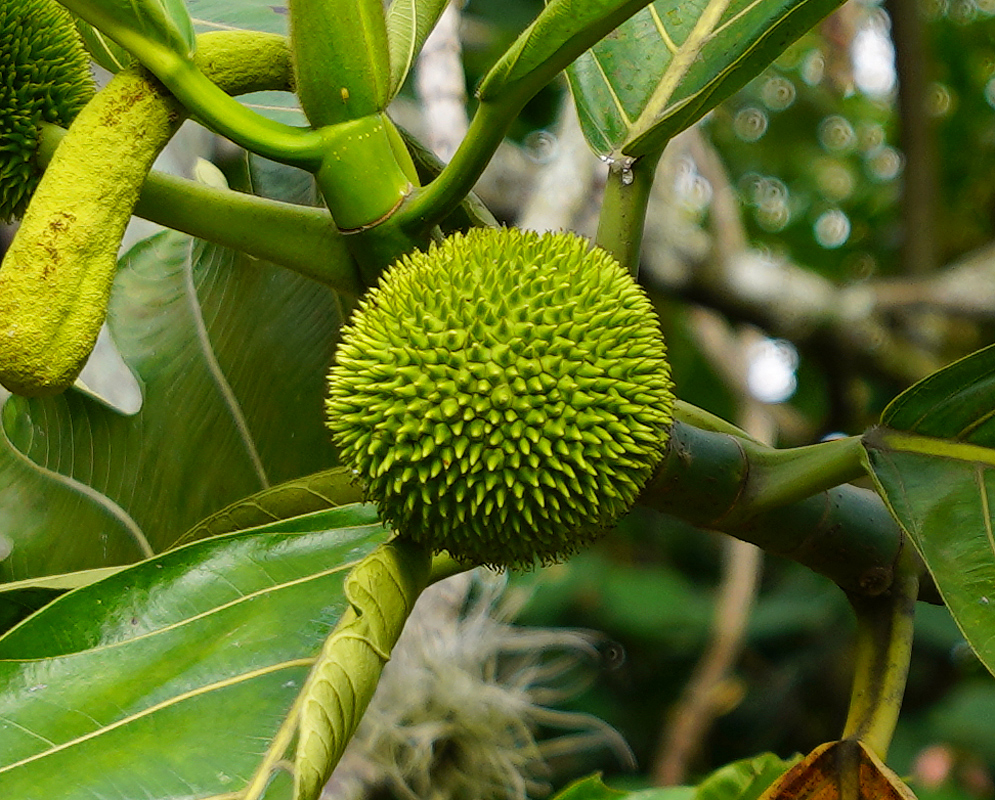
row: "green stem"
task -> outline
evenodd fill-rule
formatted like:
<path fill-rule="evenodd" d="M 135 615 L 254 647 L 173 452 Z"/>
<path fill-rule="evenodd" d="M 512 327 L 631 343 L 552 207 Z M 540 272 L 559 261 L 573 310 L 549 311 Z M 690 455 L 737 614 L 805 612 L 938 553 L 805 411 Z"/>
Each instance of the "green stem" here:
<path fill-rule="evenodd" d="M 896 569 L 895 580 L 889 593 L 875 597 L 849 595 L 857 620 L 857 637 L 853 687 L 848 715 L 842 738 L 860 740 L 884 761 L 897 723 L 906 685 L 913 641 L 915 604 L 923 568 L 911 547 L 905 547 Z"/>
<path fill-rule="evenodd" d="M 741 443 L 751 464 L 751 470 L 743 492 L 743 499 L 748 502 L 753 514 L 793 503 L 827 489 L 866 476 L 866 471 L 862 462 L 863 448 L 860 437 L 847 437 L 798 448 L 776 449 L 746 440 Z"/>
<path fill-rule="evenodd" d="M 326 131 L 287 125 L 268 119 L 244 106 L 216 85 L 193 64 L 177 59 L 152 70 L 155 75 L 186 108 L 195 117 L 213 130 L 252 152 L 279 162 L 293 165 L 314 172 L 319 168 L 326 145 Z"/>
<path fill-rule="evenodd" d="M 357 727 L 374 693 L 383 668 L 419 595 L 429 582 L 431 556 L 422 546 L 396 538 L 379 547 L 354 567 L 345 580 L 344 591 L 350 606 L 326 641 L 303 690 L 304 700 L 300 708 L 299 734 L 295 760 L 295 800 L 312 800 L 317 798 Z"/>
<path fill-rule="evenodd" d="M 675 419 L 706 431 L 731 435 L 735 437 L 755 442 L 758 441 L 746 432 L 718 416 L 678 398 L 675 402 L 674 415 Z"/>
<path fill-rule="evenodd" d="M 346 122 L 384 111 L 390 99 L 390 71 L 387 34 L 382 0 L 289 0 L 288 4 L 298 97 L 308 120 L 316 127 Z"/>
<path fill-rule="evenodd" d="M 619 161 L 611 164 L 605 190 L 595 243 L 612 254 L 634 277 L 638 275 L 641 245 L 648 203 L 657 165 L 663 151 L 659 149 L 630 163 Z"/>
<path fill-rule="evenodd" d="M 294 205 L 234 191 L 218 189 L 188 180 L 160 173 L 153 172 L 148 175 L 133 213 L 156 223 L 296 271 L 332 287 L 336 291 L 355 296 L 361 294 L 362 288 L 354 263 L 328 212 L 323 209 Z M 38 156 L 39 166 L 46 167 L 65 133 L 59 126 L 42 123 Z"/>
<path fill-rule="evenodd" d="M 430 584 L 443 580 L 471 569 L 465 563 L 458 561 L 445 552 L 433 554 L 431 565 L 429 580 Z"/>
<path fill-rule="evenodd" d="M 437 224 L 455 210 L 469 193 L 501 143 L 512 122 L 528 98 L 513 97 L 493 102 L 481 102 L 471 120 L 467 134 L 451 160 L 430 184 L 414 191 L 399 209 L 392 222 L 408 232 L 423 232 Z"/>
<path fill-rule="evenodd" d="M 649 0 L 626 0 L 611 6 L 588 21 L 585 27 L 574 29 L 568 2 L 550 2 L 482 80 L 477 94 L 480 101 L 466 136 L 451 161 L 436 180 L 411 196 L 397 214 L 399 223 L 405 230 L 423 233 L 449 215 L 468 193 L 493 155 L 515 117 L 532 97 L 583 53 L 648 4 Z M 536 62 L 523 72 L 520 67 L 531 61 Z M 546 50 L 545 58 L 537 58 L 537 51 Z"/>
<path fill-rule="evenodd" d="M 270 63 L 257 63 L 247 50 L 234 70 L 230 59 L 224 67 L 225 75 L 205 75 L 199 66 L 212 60 L 203 53 L 205 42 L 203 35 L 197 38 L 197 52 L 195 57 L 139 33 L 101 7 L 79 0 L 62 0 L 64 4 L 129 51 L 193 114 L 210 127 L 244 147 L 266 157 L 305 168 L 317 169 L 324 147 L 323 132 L 281 124 L 248 109 L 230 96 L 211 80 L 227 80 L 233 74 L 245 75 L 269 70 Z M 265 40 L 270 35 L 244 31 L 245 42 Z"/>

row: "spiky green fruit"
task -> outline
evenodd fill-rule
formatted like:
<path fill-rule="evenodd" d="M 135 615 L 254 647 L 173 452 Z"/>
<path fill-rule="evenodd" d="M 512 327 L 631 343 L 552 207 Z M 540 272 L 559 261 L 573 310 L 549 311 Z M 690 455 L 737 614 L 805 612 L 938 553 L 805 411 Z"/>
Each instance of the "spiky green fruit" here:
<path fill-rule="evenodd" d="M 518 567 L 559 560 L 597 537 L 629 509 L 663 457 L 672 418 L 673 399 L 669 368 L 657 317 L 642 290 L 610 255 L 572 234 L 533 234 L 510 229 L 479 229 L 401 259 L 368 295 L 345 330 L 330 377 L 328 424 L 345 464 L 351 466 L 385 519 L 402 534 L 470 563 Z"/>
<path fill-rule="evenodd" d="M 41 174 L 34 161 L 41 122 L 47 122 L 67 126 L 95 91 L 87 55 L 68 11 L 53 0 L 1 0 L 0 5 L 0 222 L 21 217 Z"/>

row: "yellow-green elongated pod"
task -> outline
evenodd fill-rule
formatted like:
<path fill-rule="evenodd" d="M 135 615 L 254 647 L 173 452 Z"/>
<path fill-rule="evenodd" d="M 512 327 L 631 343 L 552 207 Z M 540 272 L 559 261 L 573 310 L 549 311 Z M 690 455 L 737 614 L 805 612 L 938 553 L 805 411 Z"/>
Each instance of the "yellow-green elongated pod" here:
<path fill-rule="evenodd" d="M 431 561 L 428 550 L 415 543 L 395 540 L 381 546 L 358 564 L 346 578 L 344 588 L 350 606 L 325 644 L 305 687 L 300 713 L 297 752 L 294 765 L 295 779 L 294 800 L 315 800 L 334 769 L 374 693 L 383 668 L 419 595 L 429 581 Z"/>
<path fill-rule="evenodd" d="M 88 358 L 105 317 L 122 235 L 151 164 L 182 120 L 181 107 L 137 68 L 130 68 L 119 73 L 77 116 L 44 174 L 0 269 L 0 383 L 13 392 L 30 396 L 55 394 L 72 384 Z"/>
<path fill-rule="evenodd" d="M 0 4 L 0 222 L 21 217 L 40 178 L 34 160 L 39 138 L 39 125 L 44 122 L 67 126 L 94 93 L 89 61 L 70 14 L 53 0 L 3 0 Z"/>
<path fill-rule="evenodd" d="M 121 71 L 84 109 L 60 142 L 0 268 L 0 384 L 22 395 L 56 394 L 72 384 L 89 355 L 104 318 L 122 236 L 152 163 L 187 114 L 181 105 L 138 66 Z M 225 92 L 233 94 L 287 86 L 290 81 L 289 51 L 282 36 L 244 32 L 221 32 L 198 36 L 198 67 Z"/>

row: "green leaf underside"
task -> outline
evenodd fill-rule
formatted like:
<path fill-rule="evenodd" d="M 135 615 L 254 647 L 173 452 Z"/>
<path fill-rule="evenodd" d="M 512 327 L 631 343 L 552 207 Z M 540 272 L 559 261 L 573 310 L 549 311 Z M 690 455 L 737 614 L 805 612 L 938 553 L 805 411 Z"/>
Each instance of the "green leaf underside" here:
<path fill-rule="evenodd" d="M 659 0 L 634 15 L 570 66 L 567 73 L 585 136 L 594 151 L 608 157 L 637 157 L 658 149 L 763 70 L 816 22 L 840 5 L 840 0 L 719 0 L 683 2 Z"/>
<path fill-rule="evenodd" d="M 314 656 L 346 605 L 341 586 L 345 571 L 387 536 L 369 505 L 337 508 L 336 528 L 309 534 L 238 533 L 184 547 L 127 569 L 100 583 L 63 596 L 0 639 L 0 678 L 7 689 L 0 701 L 0 784 L 6 797 L 63 797 L 67 779 L 88 796 L 154 796 L 159 799 L 218 796 L 243 789 L 301 686 Z"/>
<path fill-rule="evenodd" d="M 130 54 L 108 37 L 81 19 L 77 18 L 76 25 L 84 45 L 96 63 L 108 71 L 116 73 L 127 66 L 132 60 Z"/>
<path fill-rule="evenodd" d="M 399 92 L 423 45 L 450 0 L 393 0 L 387 11 L 386 21 L 389 51 L 390 73 L 389 95 L 392 99 Z"/>
<path fill-rule="evenodd" d="M 45 399 L 10 398 L 4 410 L 0 458 L 0 515 L 7 558 L 0 563 L 0 577 L 13 580 L 128 562 L 168 547 L 186 530 L 213 511 L 274 484 L 319 471 L 335 462 L 323 425 L 324 373 L 337 336 L 338 302 L 329 290 L 289 272 L 168 231 L 139 244 L 121 261 L 108 323 L 123 357 L 140 382 L 144 397 L 142 409 L 129 418 L 76 391 Z"/>
<path fill-rule="evenodd" d="M 988 347 L 956 362 L 924 379 L 894 400 L 882 414 L 882 425 L 863 437 L 869 466 L 889 509 L 920 552 L 950 612 L 968 641 L 988 668 L 995 673 L 995 638 L 992 634 L 995 606 L 995 496 L 995 347 Z"/>

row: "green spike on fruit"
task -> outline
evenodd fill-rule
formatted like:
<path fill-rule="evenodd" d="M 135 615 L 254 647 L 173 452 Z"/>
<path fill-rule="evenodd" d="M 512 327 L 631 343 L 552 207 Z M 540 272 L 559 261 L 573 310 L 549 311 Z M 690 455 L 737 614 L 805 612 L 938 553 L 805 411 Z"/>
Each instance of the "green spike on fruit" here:
<path fill-rule="evenodd" d="M 662 459 L 670 430 L 674 400 L 665 348 L 651 303 L 632 278 L 610 255 L 573 234 L 536 234 L 510 229 L 477 229 L 401 259 L 366 297 L 344 332 L 330 376 L 327 422 L 344 463 L 350 465 L 385 519 L 401 534 L 469 563 L 521 567 L 560 560 L 590 542 L 628 511 Z"/>
<path fill-rule="evenodd" d="M 66 127 L 95 92 L 87 55 L 69 12 L 52 0 L 1 0 L 0 5 L 0 222 L 21 217 L 41 174 L 34 161 L 41 123 L 48 122 Z"/>

